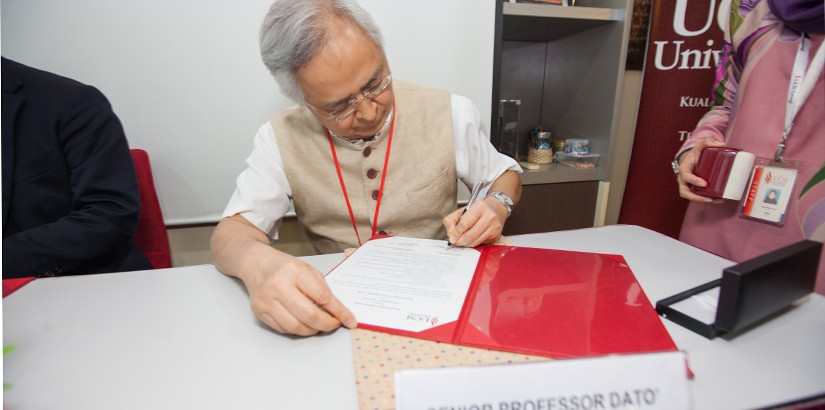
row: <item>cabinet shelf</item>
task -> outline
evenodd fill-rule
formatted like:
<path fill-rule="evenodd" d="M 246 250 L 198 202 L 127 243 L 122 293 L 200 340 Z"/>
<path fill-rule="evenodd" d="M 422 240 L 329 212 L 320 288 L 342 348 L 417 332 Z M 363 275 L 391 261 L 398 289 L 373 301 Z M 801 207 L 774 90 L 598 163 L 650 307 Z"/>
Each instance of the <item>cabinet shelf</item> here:
<path fill-rule="evenodd" d="M 492 124 L 497 128 L 491 134 L 491 141 L 498 146 L 505 123 L 517 122 L 518 138 L 509 135 L 504 148 L 509 150 L 516 139 L 516 153 L 526 153 L 531 128 L 540 125 L 557 139 L 588 138 L 590 151 L 601 155 L 598 165 L 593 168 L 576 168 L 558 164 L 548 164 L 522 173 L 523 194 L 519 206 L 508 223 L 508 234 L 586 227 L 604 220 L 604 207 L 596 205 L 607 193 L 610 185 L 619 107 L 633 0 L 576 0 L 576 6 L 508 2 L 498 3 L 496 25 L 496 47 L 494 55 Z M 505 115 L 499 104 L 501 100 L 520 100 L 518 116 Z"/>
<path fill-rule="evenodd" d="M 505 23 L 501 39 L 511 41 L 549 41 L 591 29 L 606 24 L 622 20 L 624 15 L 622 10 L 618 9 L 593 7 L 568 7 L 552 5 L 525 3 L 504 3 L 503 12 Z"/>
<path fill-rule="evenodd" d="M 599 167 L 589 168 L 576 168 L 554 163 L 552 164 L 540 165 L 538 169 L 529 170 L 525 169 L 521 176 L 522 185 L 530 185 L 569 182 L 592 181 L 599 181 L 601 172 Z"/>
<path fill-rule="evenodd" d="M 541 18 L 543 17 L 584 20 L 619 21 L 623 18 L 624 12 L 618 9 L 599 7 L 566 7 L 557 5 L 553 5 L 529 3 L 508 3 L 503 3 L 503 14 L 506 16 L 520 16 Z"/>

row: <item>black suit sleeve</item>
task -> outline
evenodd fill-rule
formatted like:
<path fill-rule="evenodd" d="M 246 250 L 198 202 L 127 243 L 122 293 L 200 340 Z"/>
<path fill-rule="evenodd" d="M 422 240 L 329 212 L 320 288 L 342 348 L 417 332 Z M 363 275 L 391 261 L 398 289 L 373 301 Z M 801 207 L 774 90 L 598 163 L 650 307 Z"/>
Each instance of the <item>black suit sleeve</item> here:
<path fill-rule="evenodd" d="M 68 177 L 69 186 L 33 187 L 24 185 L 16 188 L 14 195 L 27 195 L 26 190 L 42 191 L 54 190 L 55 206 L 65 207 L 56 220 L 18 232 L 3 239 L 3 277 L 39 276 L 51 271 L 57 274 L 75 274 L 90 273 L 100 268 L 95 266 L 95 259 L 112 260 L 113 253 L 122 253 L 121 261 L 134 247 L 130 240 L 136 230 L 140 207 L 135 172 L 122 126 L 105 97 L 92 86 L 75 87 L 54 122 L 63 156 Z M 38 202 L 50 200 L 40 196 Z"/>

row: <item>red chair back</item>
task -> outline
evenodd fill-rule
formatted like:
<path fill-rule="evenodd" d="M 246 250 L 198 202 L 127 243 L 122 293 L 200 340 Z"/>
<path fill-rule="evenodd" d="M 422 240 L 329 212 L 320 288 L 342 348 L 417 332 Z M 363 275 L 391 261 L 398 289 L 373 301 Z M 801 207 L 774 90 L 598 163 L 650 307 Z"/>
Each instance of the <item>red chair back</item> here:
<path fill-rule="evenodd" d="M 167 232 L 160 205 L 153 179 L 149 157 L 147 152 L 141 149 L 130 149 L 137 176 L 141 207 L 138 227 L 133 239 L 137 245 L 144 253 L 156 269 L 172 267 L 171 254 Z"/>
<path fill-rule="evenodd" d="M 140 212 L 138 228 L 133 239 L 156 269 L 172 267 L 171 254 L 166 228 L 155 188 L 148 154 L 142 149 L 132 149 L 131 154 L 136 172 L 140 197 Z M 2 297 L 4 298 L 35 279 L 35 277 L 27 277 L 23 278 L 2 279 Z"/>

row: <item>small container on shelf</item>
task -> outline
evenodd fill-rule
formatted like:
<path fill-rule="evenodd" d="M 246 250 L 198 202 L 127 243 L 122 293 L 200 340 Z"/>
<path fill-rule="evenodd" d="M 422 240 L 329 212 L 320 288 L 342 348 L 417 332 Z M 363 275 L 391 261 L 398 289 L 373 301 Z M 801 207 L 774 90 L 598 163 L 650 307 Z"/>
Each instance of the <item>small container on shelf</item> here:
<path fill-rule="evenodd" d="M 551 142 L 551 147 L 554 153 L 559 152 L 563 152 L 564 150 L 565 144 L 565 140 L 563 139 L 552 139 Z"/>
<path fill-rule="evenodd" d="M 557 155 L 555 155 L 559 152 L 563 152 L 564 150 L 565 144 L 565 140 L 563 139 L 552 139 L 551 142 L 551 148 L 553 156 L 553 162 L 558 162 Z"/>
<path fill-rule="evenodd" d="M 552 133 L 547 131 L 540 131 L 533 134 L 530 143 L 531 148 L 538 149 L 551 149 L 551 139 Z"/>
<path fill-rule="evenodd" d="M 543 131 L 532 132 L 531 135 L 530 145 L 528 149 L 528 162 L 539 164 L 547 164 L 553 162 L 553 152 L 551 146 L 551 132 Z"/>
<path fill-rule="evenodd" d="M 582 155 L 589 154 L 589 139 L 583 138 L 569 138 L 565 140 L 564 152 L 569 154 L 573 154 Z"/>
<path fill-rule="evenodd" d="M 562 152 L 557 152 L 557 159 L 560 164 L 572 167 L 581 168 L 594 168 L 597 164 L 601 154 L 574 154 Z"/>

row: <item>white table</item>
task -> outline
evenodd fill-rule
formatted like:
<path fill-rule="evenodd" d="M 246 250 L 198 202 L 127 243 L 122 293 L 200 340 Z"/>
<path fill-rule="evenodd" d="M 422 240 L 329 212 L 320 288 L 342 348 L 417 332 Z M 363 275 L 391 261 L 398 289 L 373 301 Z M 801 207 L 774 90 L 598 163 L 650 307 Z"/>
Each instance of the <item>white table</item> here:
<path fill-rule="evenodd" d="M 16 344 L 20 347 L 4 359 L 4 381 L 13 385 L 4 394 L 5 409 L 273 409 L 356 409 L 357 402 L 349 332 L 343 329 L 322 337 L 294 338 L 277 334 L 256 321 L 249 308 L 248 298 L 241 283 L 220 273 L 209 265 L 161 270 L 35 280 L 3 300 L 4 345 Z M 664 323 L 681 350 L 685 350 L 696 378 L 689 383 L 695 409 L 731 409 L 760 407 L 825 393 L 825 297 L 816 295 L 785 314 L 732 339 L 706 339 L 664 319 Z M 644 228 L 630 226 L 608 227 L 509 237 L 513 245 L 623 254 L 652 302 L 722 276 L 720 271 L 731 263 Z M 304 258 L 322 271 L 330 270 L 343 257 L 339 254 Z"/>

